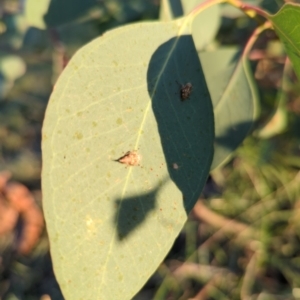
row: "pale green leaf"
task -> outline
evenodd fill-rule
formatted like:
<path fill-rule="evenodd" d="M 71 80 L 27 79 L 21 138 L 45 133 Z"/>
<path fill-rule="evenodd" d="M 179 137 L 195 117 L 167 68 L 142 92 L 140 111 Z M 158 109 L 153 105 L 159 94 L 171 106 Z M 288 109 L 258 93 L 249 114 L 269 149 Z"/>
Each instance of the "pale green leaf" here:
<path fill-rule="evenodd" d="M 136 24 L 114 30 L 95 40 L 80 50 L 71 60 L 56 84 L 47 109 L 43 129 L 43 172 L 42 176 L 43 204 L 51 246 L 51 252 L 56 276 L 66 299 L 102 300 L 131 299 L 160 264 L 169 250 L 201 192 L 209 172 L 213 154 L 214 125 L 211 101 L 197 53 L 191 36 L 181 19 L 173 22 Z M 116 161 L 128 151 L 135 150 L 141 158 L 137 166 L 127 166 Z M 180 99 L 181 85 L 192 83 L 192 90 L 186 102 Z"/>
<path fill-rule="evenodd" d="M 224 48 L 213 52 L 205 52 L 199 54 L 214 107 L 215 123 L 215 144 L 214 157 L 211 169 L 215 169 L 225 163 L 230 157 L 232 153 L 240 144 L 248 134 L 257 113 L 257 100 L 256 85 L 253 79 L 252 73 L 247 62 L 239 53 L 237 49 L 233 48 Z"/>
<path fill-rule="evenodd" d="M 6 79 L 10 81 L 13 81 L 22 76 L 23 76 L 26 71 L 26 67 L 25 63 L 21 57 L 14 55 L 6 55 L 8 56 L 1 57 L 0 60 L 0 69 L 1 73 L 5 78 Z"/>
<path fill-rule="evenodd" d="M 285 4 L 278 13 L 269 17 L 269 18 L 273 25 L 276 32 L 283 43 L 286 51 L 293 65 L 295 72 L 300 80 L 300 40 L 299 36 L 300 28 L 300 6 L 296 4 Z"/>
<path fill-rule="evenodd" d="M 44 15 L 47 13 L 51 0 L 38 0 L 40 1 L 32 0 L 27 0 L 25 3 L 25 16 L 27 20 L 28 23 L 32 26 L 40 29 L 44 29 L 46 28 L 46 24 L 44 19 Z"/>

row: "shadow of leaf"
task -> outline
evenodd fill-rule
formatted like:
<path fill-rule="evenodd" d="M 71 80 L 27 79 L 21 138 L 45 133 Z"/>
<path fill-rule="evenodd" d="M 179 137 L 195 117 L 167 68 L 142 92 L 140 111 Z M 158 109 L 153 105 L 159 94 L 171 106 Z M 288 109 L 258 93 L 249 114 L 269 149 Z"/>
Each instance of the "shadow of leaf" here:
<path fill-rule="evenodd" d="M 127 236 L 139 227 L 147 218 L 151 213 L 155 213 L 156 205 L 156 200 L 157 194 L 160 188 L 167 182 L 168 178 L 166 177 L 157 187 L 150 192 L 142 194 L 138 194 L 124 199 L 116 199 L 115 204 L 116 212 L 115 210 L 114 223 L 116 224 L 118 236 L 118 240 L 120 241 L 124 240 Z"/>
<path fill-rule="evenodd" d="M 168 168 L 168 173 L 172 180 L 183 194 L 184 206 L 187 213 L 192 209 L 198 198 L 203 188 L 208 175 L 213 155 L 214 124 L 212 104 L 201 64 L 191 35 L 183 35 L 171 39 L 161 45 L 152 55 L 147 74 L 148 92 L 152 100 L 152 108 L 158 127 L 161 142 Z M 180 94 L 181 88 L 178 84 L 183 85 L 190 83 L 192 87 L 192 91 L 187 99 L 182 100 Z"/>

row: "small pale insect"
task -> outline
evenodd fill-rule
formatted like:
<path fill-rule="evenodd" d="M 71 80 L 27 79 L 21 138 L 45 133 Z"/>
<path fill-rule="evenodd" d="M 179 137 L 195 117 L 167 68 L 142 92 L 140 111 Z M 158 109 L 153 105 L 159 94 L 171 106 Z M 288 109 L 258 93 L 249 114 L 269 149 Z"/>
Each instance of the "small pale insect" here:
<path fill-rule="evenodd" d="M 141 159 L 141 157 L 137 152 L 136 150 L 132 151 L 128 151 L 125 155 L 114 161 L 116 161 L 120 163 L 125 164 L 129 166 L 137 166 L 139 163 Z"/>
<path fill-rule="evenodd" d="M 172 167 L 174 168 L 172 169 L 178 170 L 179 168 L 178 164 L 177 163 L 173 163 Z"/>
<path fill-rule="evenodd" d="M 189 98 L 192 91 L 192 85 L 191 83 L 187 83 L 183 85 L 181 85 L 177 82 L 180 86 L 180 96 L 182 101 L 184 101 L 188 99 Z"/>

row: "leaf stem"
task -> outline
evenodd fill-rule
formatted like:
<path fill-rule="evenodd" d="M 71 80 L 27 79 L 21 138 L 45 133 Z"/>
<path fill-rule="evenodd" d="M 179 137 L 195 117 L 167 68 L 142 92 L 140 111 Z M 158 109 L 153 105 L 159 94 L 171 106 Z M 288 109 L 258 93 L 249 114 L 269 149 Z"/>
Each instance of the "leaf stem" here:
<path fill-rule="evenodd" d="M 269 21 L 267 21 L 263 23 L 263 24 L 256 28 L 247 42 L 247 43 L 243 51 L 243 57 L 245 57 L 248 55 L 257 39 L 258 39 L 258 36 L 264 31 L 272 28 L 272 23 Z"/>
<path fill-rule="evenodd" d="M 258 15 L 259 15 L 267 19 L 269 18 L 269 14 L 264 10 L 257 6 L 252 5 L 247 3 L 242 2 L 238 0 L 227 0 L 226 2 L 237 8 L 241 10 L 247 15 L 252 18 L 254 18 Z"/>
<path fill-rule="evenodd" d="M 256 6 L 250 4 L 244 3 L 238 0 L 208 0 L 203 2 L 197 6 L 192 10 L 190 14 L 191 16 L 200 13 L 206 9 L 214 5 L 223 3 L 227 3 L 241 10 L 247 15 L 252 18 L 254 18 L 258 15 L 259 15 L 267 19 L 269 18 L 269 14 L 267 12 L 260 8 Z"/>

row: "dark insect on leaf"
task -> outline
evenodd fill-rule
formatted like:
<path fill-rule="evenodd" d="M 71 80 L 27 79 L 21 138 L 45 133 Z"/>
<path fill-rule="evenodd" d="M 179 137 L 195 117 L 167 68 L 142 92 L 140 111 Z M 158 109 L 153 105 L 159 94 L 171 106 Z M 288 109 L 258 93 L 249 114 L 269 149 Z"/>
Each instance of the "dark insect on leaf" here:
<path fill-rule="evenodd" d="M 182 101 L 184 101 L 188 99 L 189 98 L 192 91 L 192 84 L 190 83 L 184 84 L 186 85 L 181 85 L 178 83 L 181 86 L 180 91 L 180 96 Z"/>

